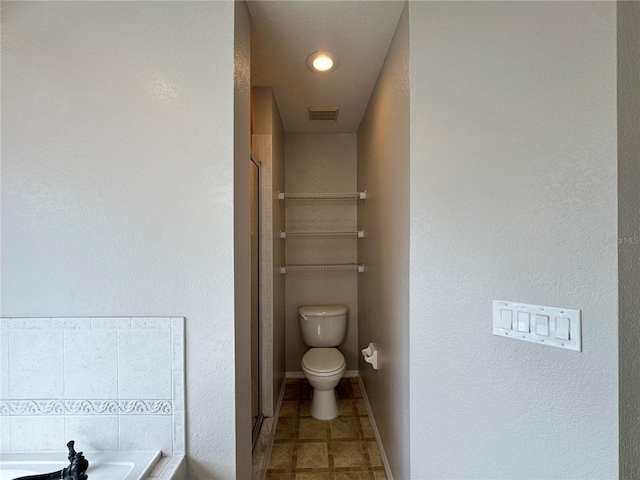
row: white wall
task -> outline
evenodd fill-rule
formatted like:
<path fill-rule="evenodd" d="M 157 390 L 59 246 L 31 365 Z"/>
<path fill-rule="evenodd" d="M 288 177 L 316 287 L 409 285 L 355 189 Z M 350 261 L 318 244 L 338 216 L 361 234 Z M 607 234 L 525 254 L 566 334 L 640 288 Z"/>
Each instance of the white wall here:
<path fill-rule="evenodd" d="M 409 352 L 407 346 L 409 342 L 409 64 L 409 36 L 408 9 L 406 5 L 358 133 L 358 191 L 367 190 L 367 200 L 359 203 L 358 216 L 359 229 L 365 229 L 365 238 L 360 241 L 358 249 L 359 263 L 366 264 L 366 272 L 358 278 L 358 345 L 363 348 L 373 341 L 378 348 L 380 359 L 379 369 L 375 370 L 360 357 L 359 368 L 393 476 L 397 479 L 409 478 Z"/>
<path fill-rule="evenodd" d="M 250 158 L 251 154 L 250 83 L 250 19 L 248 10 L 244 1 L 236 1 L 234 5 L 234 161 L 234 271 L 235 319 L 235 375 L 236 465 L 235 478 L 251 478 L 252 438 L 252 414 L 251 351 L 251 193 Z"/>
<path fill-rule="evenodd" d="M 616 4 L 601 2 L 410 2 L 411 110 L 410 342 L 411 478 L 500 479 L 524 478 L 602 479 L 618 477 L 617 225 L 616 156 Z M 492 336 L 491 299 L 502 299 L 582 309 L 583 353 L 579 353 Z"/>
<path fill-rule="evenodd" d="M 620 319 L 619 334 L 620 396 L 619 400 L 620 430 L 620 478 L 640 478 L 640 425 L 637 420 L 640 413 L 640 384 L 638 358 L 638 346 L 640 342 L 640 325 L 638 321 L 640 314 L 640 271 L 640 202 L 638 191 L 640 184 L 640 136 L 638 130 L 640 123 L 640 92 L 637 85 L 640 74 L 640 2 L 617 2 L 618 32 L 618 145 L 619 159 L 618 192 L 619 284 L 620 295 L 619 300 Z"/>
<path fill-rule="evenodd" d="M 2 4 L 2 283 L 0 316 L 182 316 L 186 317 L 187 449 L 191 478 L 236 478 L 235 430 L 234 267 L 234 3 L 228 2 L 19 2 Z"/>
<path fill-rule="evenodd" d="M 338 134 L 318 134 L 286 133 L 285 138 L 285 184 L 287 192 L 355 192 L 357 187 L 357 135 L 352 133 Z M 347 306 L 349 322 L 347 336 L 340 348 L 347 363 L 347 370 L 356 370 L 358 363 L 357 329 L 358 321 L 357 288 L 358 274 L 353 271 L 298 271 L 287 273 L 285 281 L 286 321 L 286 369 L 290 372 L 301 372 L 301 359 L 308 348 L 302 340 L 297 317 L 298 307 L 307 305 L 343 304 Z M 357 225 L 357 205 L 355 200 L 337 201 L 313 200 L 292 200 L 285 203 L 285 226 L 288 231 L 318 231 L 355 230 Z M 357 263 L 357 238 L 311 238 L 287 238 L 285 246 L 286 262 L 291 264 L 338 263 Z"/>

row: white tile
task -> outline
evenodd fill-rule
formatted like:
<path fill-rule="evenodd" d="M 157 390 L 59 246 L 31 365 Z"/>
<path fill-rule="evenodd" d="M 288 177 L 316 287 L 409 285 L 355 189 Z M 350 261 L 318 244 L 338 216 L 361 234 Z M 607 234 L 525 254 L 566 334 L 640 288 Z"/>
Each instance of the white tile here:
<path fill-rule="evenodd" d="M 9 328 L 13 330 L 17 330 L 24 329 L 29 330 L 33 329 L 38 330 L 46 330 L 50 329 L 51 322 L 51 318 L 12 318 L 9 322 Z"/>
<path fill-rule="evenodd" d="M 51 318 L 51 329 L 82 329 L 84 330 L 91 329 L 91 318 L 85 317 L 70 317 L 66 318 Z"/>
<path fill-rule="evenodd" d="M 10 398 L 19 399 L 39 399 L 58 398 L 63 395 L 63 331 L 25 330 L 11 330 L 9 337 L 9 362 Z"/>
<path fill-rule="evenodd" d="M 99 451 L 118 450 L 119 444 L 119 417 L 116 415 L 104 415 L 82 416 L 71 415 L 66 417 L 65 422 L 65 438 L 74 439 L 78 448 L 87 451 Z"/>
<path fill-rule="evenodd" d="M 117 397 L 118 363 L 118 332 L 111 330 L 67 330 L 64 334 L 64 364 L 65 398 L 113 398 Z"/>
<path fill-rule="evenodd" d="M 123 415 L 119 417 L 120 425 L 120 450 L 144 451 L 159 450 L 166 454 L 170 454 L 172 450 L 172 435 L 171 416 L 167 415 Z"/>
<path fill-rule="evenodd" d="M 171 331 L 159 330 L 139 330 L 135 331 L 119 331 L 118 393 L 120 398 L 171 398 L 172 392 L 172 370 Z"/>
<path fill-rule="evenodd" d="M 7 416 L 0 416 L 0 452 L 4 452 L 11 451 L 10 431 L 11 427 L 11 417 Z"/>
<path fill-rule="evenodd" d="M 185 411 L 185 403 L 184 399 L 185 395 L 184 376 L 184 372 L 180 371 L 173 371 L 173 392 L 172 396 L 173 402 L 173 411 Z"/>
<path fill-rule="evenodd" d="M 175 331 L 178 331 L 184 334 L 185 322 L 185 318 L 183 317 L 172 317 L 171 320 L 172 324 L 171 328 Z"/>
<path fill-rule="evenodd" d="M 0 330 L 0 399 L 9 399 L 9 337 L 9 332 L 5 330 Z"/>
<path fill-rule="evenodd" d="M 184 454 L 186 448 L 185 445 L 185 414 L 183 411 L 179 412 L 174 411 L 173 416 L 173 447 L 172 454 Z"/>
<path fill-rule="evenodd" d="M 131 317 L 95 317 L 90 320 L 92 320 L 92 329 L 124 330 L 129 330 L 131 327 Z"/>
<path fill-rule="evenodd" d="M 149 477 L 158 477 L 163 470 L 164 470 L 168 463 L 171 457 L 166 456 L 162 456 L 154 467 L 150 474 L 149 473 Z"/>
<path fill-rule="evenodd" d="M 184 370 L 184 332 L 183 328 L 179 327 L 172 329 L 172 369 L 175 371 L 180 371 Z"/>
<path fill-rule="evenodd" d="M 161 473 L 158 480 L 186 480 L 186 473 L 185 460 L 183 456 L 171 456 L 168 463 L 165 468 Z"/>
<path fill-rule="evenodd" d="M 11 418 L 11 447 L 12 451 L 64 451 L 67 442 L 65 435 L 64 416 L 15 416 Z"/>
<path fill-rule="evenodd" d="M 131 329 L 158 329 L 167 330 L 171 328 L 171 317 L 132 317 L 131 322 Z"/>

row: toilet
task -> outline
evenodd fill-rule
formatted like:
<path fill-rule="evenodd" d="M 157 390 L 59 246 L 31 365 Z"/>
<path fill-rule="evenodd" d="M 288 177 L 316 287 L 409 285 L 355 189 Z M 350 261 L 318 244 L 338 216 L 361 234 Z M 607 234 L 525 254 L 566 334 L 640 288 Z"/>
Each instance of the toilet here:
<path fill-rule="evenodd" d="M 311 416 L 320 420 L 330 420 L 338 417 L 338 407 L 335 390 L 346 369 L 346 362 L 344 356 L 336 347 L 343 343 L 347 333 L 347 307 L 343 305 L 321 305 L 319 306 L 304 306 L 299 308 L 298 314 L 300 327 L 303 339 L 306 345 L 312 347 L 304 354 L 301 364 L 305 376 L 313 388 L 310 410 Z"/>

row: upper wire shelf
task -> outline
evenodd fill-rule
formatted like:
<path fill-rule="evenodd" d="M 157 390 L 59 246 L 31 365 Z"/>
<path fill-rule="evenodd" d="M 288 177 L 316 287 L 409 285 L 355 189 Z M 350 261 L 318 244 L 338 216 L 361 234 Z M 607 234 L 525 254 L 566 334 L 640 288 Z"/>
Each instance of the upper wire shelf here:
<path fill-rule="evenodd" d="M 286 231 L 280 231 L 280 238 L 299 237 L 351 237 L 364 238 L 364 230 L 360 231 Z"/>
<path fill-rule="evenodd" d="M 280 273 L 285 274 L 289 271 L 321 271 L 330 270 L 353 271 L 360 273 L 364 273 L 365 266 L 357 264 L 294 264 L 280 265 Z"/>
<path fill-rule="evenodd" d="M 286 193 L 278 192 L 278 200 L 293 199 L 366 199 L 366 191 L 364 192 L 356 192 L 334 193 Z"/>

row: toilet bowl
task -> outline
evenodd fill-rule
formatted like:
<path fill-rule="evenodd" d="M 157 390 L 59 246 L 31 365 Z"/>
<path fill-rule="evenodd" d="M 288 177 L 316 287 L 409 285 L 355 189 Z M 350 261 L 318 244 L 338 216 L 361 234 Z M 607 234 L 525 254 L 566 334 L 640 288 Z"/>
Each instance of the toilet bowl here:
<path fill-rule="evenodd" d="M 312 348 L 304 354 L 302 361 L 302 369 L 305 376 L 314 389 L 311 400 L 310 411 L 312 417 L 322 420 L 330 420 L 335 418 L 339 415 L 339 410 L 336 397 L 335 388 L 344 374 L 346 367 L 346 362 L 343 355 L 335 348 Z"/>
<path fill-rule="evenodd" d="M 335 390 L 346 369 L 346 362 L 344 356 L 336 347 L 342 343 L 346 337 L 347 323 L 347 308 L 343 305 L 323 305 L 321 306 L 304 306 L 299 309 L 299 319 L 302 336 L 305 344 L 311 347 L 303 356 L 301 366 L 304 374 L 313 388 L 310 410 L 312 417 L 322 420 L 330 420 L 337 417 L 339 412 Z"/>

